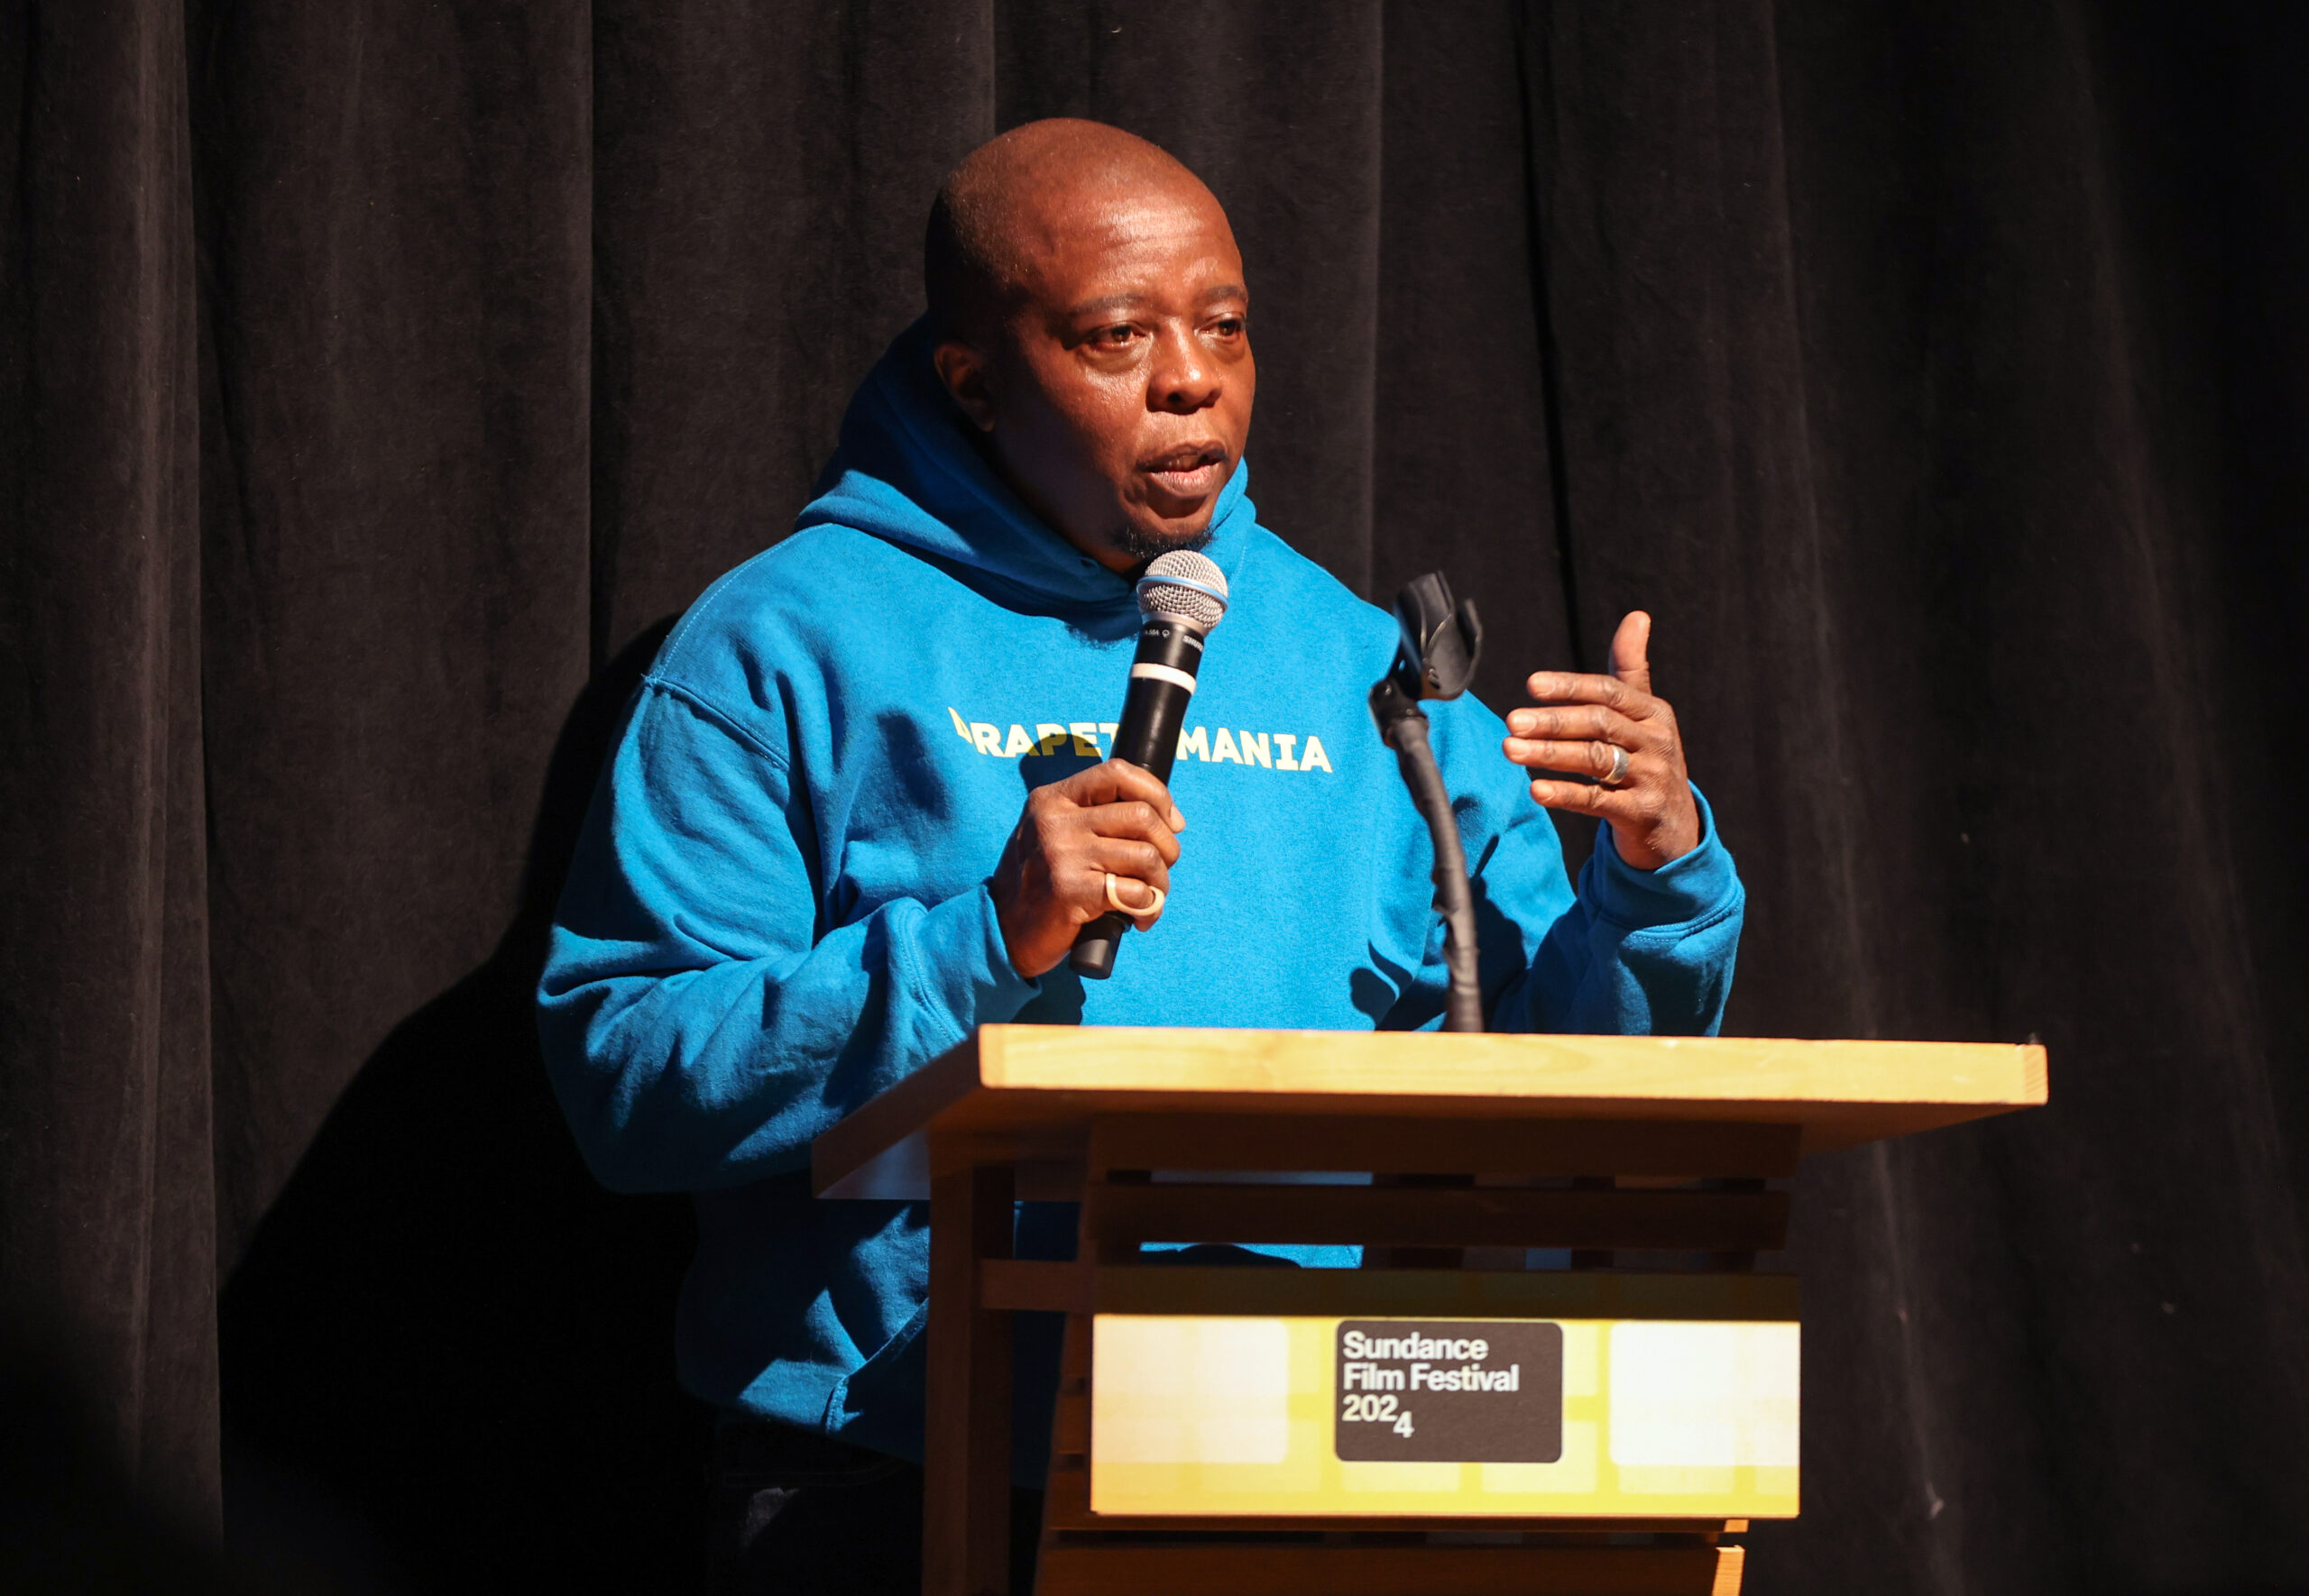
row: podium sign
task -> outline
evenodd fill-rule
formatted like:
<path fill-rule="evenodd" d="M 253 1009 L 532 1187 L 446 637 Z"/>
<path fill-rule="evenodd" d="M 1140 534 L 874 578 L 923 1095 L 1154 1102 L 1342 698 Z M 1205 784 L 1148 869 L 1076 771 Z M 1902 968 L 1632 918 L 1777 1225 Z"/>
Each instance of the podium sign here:
<path fill-rule="evenodd" d="M 1007 1589 L 1010 1315 L 1033 1310 L 1067 1316 L 1036 1589 L 1048 1596 L 1186 1589 L 1200 1596 L 1603 1591 L 1737 1596 L 1746 1521 L 1798 1512 L 1801 1327 L 1795 1279 L 1754 1267 L 1785 1244 L 1790 1178 L 1801 1157 L 2045 1102 L 2045 1053 L 2038 1046 L 990 1026 L 819 1137 L 814 1171 L 821 1197 L 931 1199 L 933 1233 L 925 1527 L 926 1596 L 993 1596 Z M 1206 1254 L 1146 1251 L 1177 1243 L 1360 1245 L 1362 1269 L 1209 1267 Z M 1060 1263 L 1010 1257 L 1015 1200 L 1079 1201 L 1078 1256 Z"/>
<path fill-rule="evenodd" d="M 1323 1342 L 1329 1343 L 1329 1384 L 1314 1393 L 1331 1416 L 1331 1454 L 1341 1462 L 1554 1464 L 1563 1461 L 1566 1326 L 1545 1320 L 1366 1320 L 1274 1322 L 1283 1326 L 1311 1324 L 1316 1333 L 1315 1371 L 1297 1370 L 1300 1390 L 1319 1384 L 1307 1376 L 1323 1369 Z M 1592 1394 L 1595 1325 L 1574 1327 L 1573 1394 Z M 1092 1460 L 1094 1503 L 1101 1450 L 1094 1445 Z"/>
<path fill-rule="evenodd" d="M 1762 1518 L 1797 1513 L 1798 1326 L 1791 1321 L 1449 1321 L 1103 1316 L 1094 1320 L 1090 1500 L 1092 1513 L 1164 1517 Z M 1445 1341 L 1482 1350 L 1438 1354 L 1429 1349 Z"/>

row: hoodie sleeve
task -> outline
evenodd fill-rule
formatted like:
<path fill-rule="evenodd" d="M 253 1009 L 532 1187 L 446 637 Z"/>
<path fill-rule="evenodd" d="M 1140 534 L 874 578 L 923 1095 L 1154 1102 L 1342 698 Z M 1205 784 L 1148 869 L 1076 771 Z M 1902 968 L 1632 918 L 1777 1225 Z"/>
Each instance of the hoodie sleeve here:
<path fill-rule="evenodd" d="M 938 903 L 897 898 L 845 924 L 826 923 L 807 798 L 779 748 L 702 697 L 654 677 L 640 689 L 589 813 L 555 922 L 538 994 L 540 1035 L 554 1088 L 594 1175 L 618 1190 L 684 1190 L 731 1186 L 805 1165 L 811 1139 L 857 1105 L 989 1023 L 1010 1019 L 1040 988 L 1016 973 L 983 884 Z"/>
<path fill-rule="evenodd" d="M 1626 866 L 1604 831 L 1572 891 L 1552 817 L 1529 797 L 1527 777 L 1498 750 L 1504 725 L 1477 704 L 1451 718 L 1443 761 L 1478 888 L 1482 968 L 1491 1029 L 1504 1032 L 1688 1035 L 1716 1034 L 1730 994 L 1744 904 L 1743 890 L 1706 801 L 1694 789 L 1703 832 L 1698 847 L 1652 872 Z M 1438 1013 L 1446 979 L 1439 923 L 1421 985 L 1431 983 Z"/>

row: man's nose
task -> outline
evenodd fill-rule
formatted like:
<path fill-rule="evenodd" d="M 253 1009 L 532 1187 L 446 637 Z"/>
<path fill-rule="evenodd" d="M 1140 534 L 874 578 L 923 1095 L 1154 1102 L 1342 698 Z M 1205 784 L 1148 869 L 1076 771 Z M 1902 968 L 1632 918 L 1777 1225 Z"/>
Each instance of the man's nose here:
<path fill-rule="evenodd" d="M 1221 386 L 1219 375 L 1189 328 L 1172 325 L 1157 334 L 1149 390 L 1150 404 L 1155 408 L 1173 413 L 1190 413 L 1210 405 L 1219 396 Z"/>

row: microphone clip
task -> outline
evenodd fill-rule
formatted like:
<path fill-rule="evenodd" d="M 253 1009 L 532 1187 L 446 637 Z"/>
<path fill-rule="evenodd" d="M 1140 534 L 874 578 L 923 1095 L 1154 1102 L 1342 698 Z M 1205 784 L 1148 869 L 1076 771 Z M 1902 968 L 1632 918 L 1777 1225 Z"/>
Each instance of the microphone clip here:
<path fill-rule="evenodd" d="M 1399 647 L 1388 673 L 1370 692 L 1370 707 L 1384 738 L 1403 717 L 1418 713 L 1419 700 L 1450 700 L 1461 695 L 1472 683 L 1480 656 L 1482 626 L 1473 601 L 1455 601 L 1447 580 L 1440 573 L 1429 573 L 1412 581 L 1398 593 L 1392 610 L 1399 626 Z"/>

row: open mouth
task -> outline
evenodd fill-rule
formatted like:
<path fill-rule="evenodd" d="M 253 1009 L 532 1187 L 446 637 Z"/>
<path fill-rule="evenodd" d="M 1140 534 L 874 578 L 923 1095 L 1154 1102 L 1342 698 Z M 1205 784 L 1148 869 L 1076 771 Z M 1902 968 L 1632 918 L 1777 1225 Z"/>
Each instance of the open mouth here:
<path fill-rule="evenodd" d="M 1225 449 L 1216 443 L 1179 446 L 1141 463 L 1139 468 L 1161 493 L 1181 499 L 1195 499 L 1211 494 L 1223 485 L 1227 472 Z"/>

